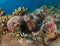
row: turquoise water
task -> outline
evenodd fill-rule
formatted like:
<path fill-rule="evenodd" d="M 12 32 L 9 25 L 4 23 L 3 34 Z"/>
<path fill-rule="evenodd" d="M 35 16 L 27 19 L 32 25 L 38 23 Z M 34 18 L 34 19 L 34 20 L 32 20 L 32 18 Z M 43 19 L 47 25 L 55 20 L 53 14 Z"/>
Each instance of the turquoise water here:
<path fill-rule="evenodd" d="M 12 13 L 12 12 L 14 9 L 20 7 L 18 6 L 22 6 L 27 7 L 29 12 L 31 12 L 36 9 L 40 7 L 41 6 L 47 4 L 45 5 L 50 6 L 55 5 L 60 2 L 60 0 L 0 0 L 0 7 L 3 8 L 4 11 L 8 14 Z"/>

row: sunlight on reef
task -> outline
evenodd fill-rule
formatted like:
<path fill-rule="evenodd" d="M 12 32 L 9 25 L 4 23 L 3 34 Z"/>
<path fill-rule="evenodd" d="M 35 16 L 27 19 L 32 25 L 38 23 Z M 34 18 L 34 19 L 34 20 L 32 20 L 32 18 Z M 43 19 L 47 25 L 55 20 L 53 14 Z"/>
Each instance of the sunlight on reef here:
<path fill-rule="evenodd" d="M 43 6 L 40 8 L 35 10 L 31 13 L 27 14 L 26 11 L 27 13 L 27 8 L 21 7 L 18 8 L 13 11 L 11 15 L 10 13 L 9 15 L 5 13 L 4 12 L 0 7 L 0 46 L 60 46 L 60 31 L 59 33 L 60 28 L 57 28 L 57 24 L 59 24 L 60 25 L 59 21 L 60 23 L 60 9 L 58 9 L 54 7 L 47 8 L 47 6 L 43 5 L 45 6 Z"/>

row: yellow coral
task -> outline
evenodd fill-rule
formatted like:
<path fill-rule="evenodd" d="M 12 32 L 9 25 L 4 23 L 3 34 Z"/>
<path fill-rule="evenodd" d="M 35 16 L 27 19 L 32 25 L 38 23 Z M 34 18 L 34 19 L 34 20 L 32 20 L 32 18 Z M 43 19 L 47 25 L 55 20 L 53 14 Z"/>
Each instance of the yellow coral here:
<path fill-rule="evenodd" d="M 9 19 L 12 17 L 9 15 L 8 18 Z"/>
<path fill-rule="evenodd" d="M 22 12 L 20 11 L 22 10 L 20 6 L 18 9 L 18 12 Z"/>
<path fill-rule="evenodd" d="M 21 13 L 25 12 L 27 9 L 28 8 L 20 7 L 19 8 L 14 10 L 12 13 L 12 15 L 21 15 Z"/>

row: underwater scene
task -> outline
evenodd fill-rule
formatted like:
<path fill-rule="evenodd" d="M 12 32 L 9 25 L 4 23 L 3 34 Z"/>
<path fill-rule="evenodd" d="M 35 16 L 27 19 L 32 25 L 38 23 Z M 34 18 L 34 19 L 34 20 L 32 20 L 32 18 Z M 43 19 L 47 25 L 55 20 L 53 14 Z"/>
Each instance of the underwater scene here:
<path fill-rule="evenodd" d="M 60 0 L 0 0 L 0 46 L 60 46 Z"/>

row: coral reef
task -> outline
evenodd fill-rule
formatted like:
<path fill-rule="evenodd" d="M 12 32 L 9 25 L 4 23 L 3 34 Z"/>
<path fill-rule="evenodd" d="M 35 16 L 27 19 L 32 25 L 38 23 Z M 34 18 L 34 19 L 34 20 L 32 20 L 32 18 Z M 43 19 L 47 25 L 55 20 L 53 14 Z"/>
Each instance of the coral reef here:
<path fill-rule="evenodd" d="M 59 9 L 58 9 L 54 7 L 52 7 L 48 9 L 47 6 L 42 6 L 40 9 L 36 10 L 34 10 L 36 11 L 28 14 L 26 13 L 27 9 L 28 8 L 20 7 L 18 8 L 13 11 L 11 15 L 8 15 L 4 13 L 2 9 L 0 9 L 0 46 L 60 46 L 60 33 L 56 26 L 56 23 L 59 22 L 60 22 L 60 21 L 55 21 L 57 20 L 55 19 L 59 20 L 57 19 L 60 17 L 55 15 L 60 15 L 59 13 L 60 13 Z"/>

